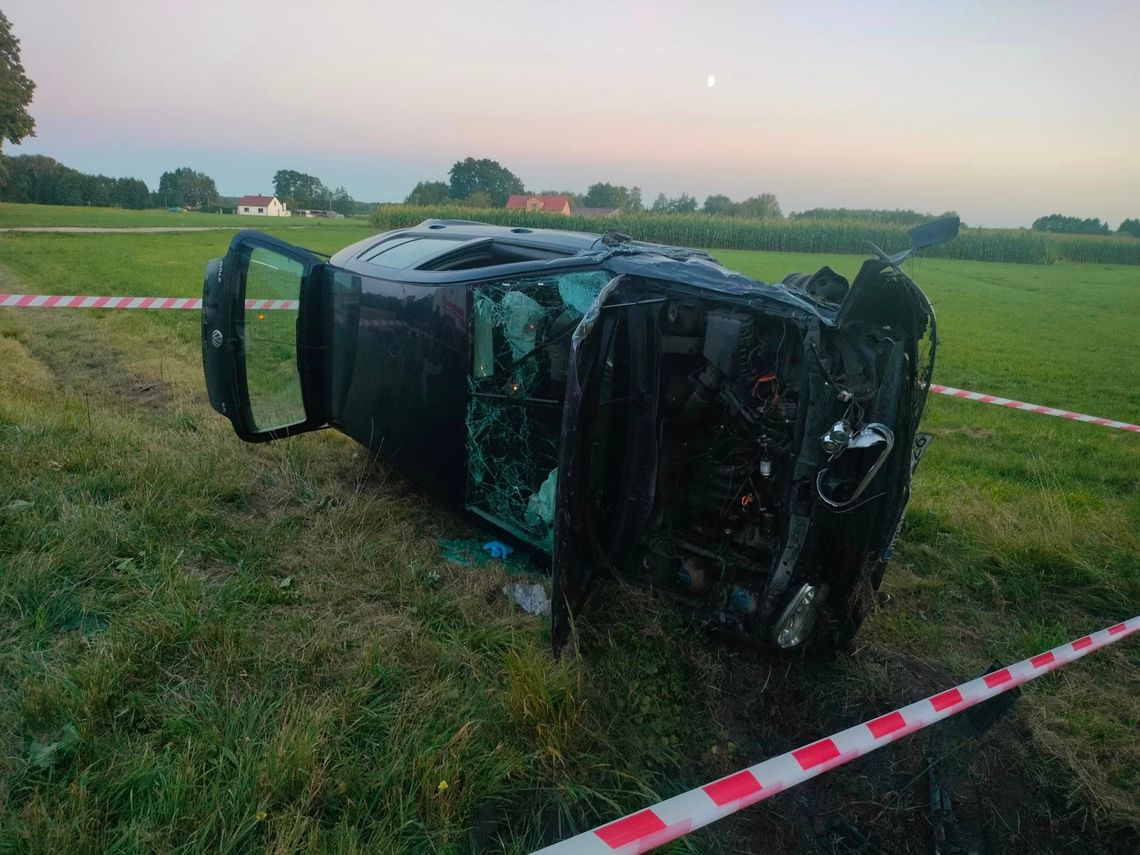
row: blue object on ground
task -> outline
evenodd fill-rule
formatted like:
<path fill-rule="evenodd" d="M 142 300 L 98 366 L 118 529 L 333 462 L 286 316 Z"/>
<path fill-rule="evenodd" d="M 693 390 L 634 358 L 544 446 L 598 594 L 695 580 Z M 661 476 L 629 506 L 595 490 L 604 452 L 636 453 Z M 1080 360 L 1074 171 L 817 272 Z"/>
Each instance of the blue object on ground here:
<path fill-rule="evenodd" d="M 498 541 L 492 541 L 483 545 L 483 549 L 489 553 L 493 559 L 506 559 L 513 552 L 512 548 Z"/>

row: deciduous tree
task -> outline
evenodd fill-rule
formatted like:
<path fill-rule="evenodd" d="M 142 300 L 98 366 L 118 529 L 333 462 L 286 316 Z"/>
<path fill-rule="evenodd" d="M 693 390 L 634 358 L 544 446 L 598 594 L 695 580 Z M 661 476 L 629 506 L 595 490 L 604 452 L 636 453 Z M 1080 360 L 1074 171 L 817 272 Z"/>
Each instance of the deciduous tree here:
<path fill-rule="evenodd" d="M 465 199 L 461 200 L 461 204 L 467 207 L 476 208 L 489 208 L 494 206 L 491 196 L 487 191 L 479 190 L 473 193 Z"/>
<path fill-rule="evenodd" d="M 20 57 L 19 40 L 12 34 L 10 22 L 4 14 L 0 11 L 0 149 L 6 140 L 15 144 L 34 134 L 35 123 L 27 108 L 31 101 L 35 85 L 25 74 Z"/>
<path fill-rule="evenodd" d="M 640 187 L 635 185 L 630 190 L 630 197 L 628 210 L 635 213 L 644 211 L 644 205 L 642 199 L 642 191 Z"/>
<path fill-rule="evenodd" d="M 739 216 L 751 218 L 764 219 L 770 218 L 777 219 L 782 217 L 780 206 L 776 197 L 773 193 L 763 193 L 756 196 L 750 197 L 736 204 L 734 213 Z"/>
<path fill-rule="evenodd" d="M 316 176 L 294 170 L 278 170 L 274 175 L 274 192 L 278 199 L 292 209 L 331 209 L 336 192 L 330 189 Z"/>
<path fill-rule="evenodd" d="M 713 215 L 728 216 L 736 213 L 736 205 L 727 195 L 721 194 L 715 194 L 707 197 L 702 208 L 703 213 Z"/>
<path fill-rule="evenodd" d="M 452 199 L 465 200 L 482 191 L 488 194 L 492 205 L 499 207 L 504 206 L 510 194 L 525 193 L 524 184 L 517 176 L 497 162 L 489 159 L 477 159 L 469 157 L 464 160 L 456 162 L 449 171 L 449 194 Z"/>
<path fill-rule="evenodd" d="M 615 185 L 607 183 L 595 183 L 588 188 L 582 202 L 583 207 L 610 208 L 619 208 L 623 210 L 630 210 L 630 189 L 622 185 Z"/>
<path fill-rule="evenodd" d="M 448 183 L 441 181 L 419 181 L 405 199 L 405 204 L 425 206 L 442 205 L 451 201 Z"/>
<path fill-rule="evenodd" d="M 339 186 L 331 193 L 331 210 L 346 216 L 351 215 L 355 206 L 355 202 L 350 194 L 344 186 Z"/>
<path fill-rule="evenodd" d="M 1140 219 L 1132 218 L 1124 220 L 1117 229 L 1117 234 L 1123 234 L 1130 235 L 1134 237 L 1140 237 Z"/>
<path fill-rule="evenodd" d="M 654 201 L 651 211 L 659 213 L 691 213 L 697 211 L 698 203 L 694 197 L 684 193 L 674 198 L 668 198 L 662 192 Z"/>
<path fill-rule="evenodd" d="M 182 167 L 171 171 L 164 172 L 160 178 L 160 182 L 156 197 L 157 202 L 166 207 L 181 207 L 202 208 L 216 205 L 219 195 L 214 180 L 206 174 L 196 171 L 189 167 Z"/>

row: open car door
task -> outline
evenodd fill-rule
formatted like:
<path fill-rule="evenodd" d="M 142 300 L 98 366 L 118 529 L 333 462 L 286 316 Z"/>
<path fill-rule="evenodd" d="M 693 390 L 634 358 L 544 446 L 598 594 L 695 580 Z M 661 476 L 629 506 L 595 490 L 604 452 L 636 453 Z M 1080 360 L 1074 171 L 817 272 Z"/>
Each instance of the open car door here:
<path fill-rule="evenodd" d="M 273 440 L 323 427 L 327 420 L 323 386 L 323 359 L 320 294 L 327 267 L 317 255 L 256 231 L 248 230 L 236 234 L 225 256 L 208 262 L 203 285 L 202 341 L 204 374 L 212 407 L 230 419 L 238 436 L 249 442 Z"/>
<path fill-rule="evenodd" d="M 620 276 L 611 280 L 601 291 L 576 328 L 571 343 L 560 447 L 553 554 L 551 646 L 557 654 L 568 641 L 574 614 L 583 604 L 593 581 L 595 568 L 607 561 L 600 548 L 589 492 L 589 444 L 601 388 L 600 363 L 608 352 L 617 331 L 614 316 L 603 317 L 601 309 L 622 280 Z"/>

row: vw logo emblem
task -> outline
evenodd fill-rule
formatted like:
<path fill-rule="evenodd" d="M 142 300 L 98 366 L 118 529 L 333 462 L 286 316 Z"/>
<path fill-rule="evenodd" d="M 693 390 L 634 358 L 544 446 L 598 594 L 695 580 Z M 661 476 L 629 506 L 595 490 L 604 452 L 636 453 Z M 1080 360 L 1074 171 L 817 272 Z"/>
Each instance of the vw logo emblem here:
<path fill-rule="evenodd" d="M 224 335 L 220 329 L 214 329 L 211 334 L 211 342 L 215 348 L 219 348 L 222 346 L 224 339 Z"/>

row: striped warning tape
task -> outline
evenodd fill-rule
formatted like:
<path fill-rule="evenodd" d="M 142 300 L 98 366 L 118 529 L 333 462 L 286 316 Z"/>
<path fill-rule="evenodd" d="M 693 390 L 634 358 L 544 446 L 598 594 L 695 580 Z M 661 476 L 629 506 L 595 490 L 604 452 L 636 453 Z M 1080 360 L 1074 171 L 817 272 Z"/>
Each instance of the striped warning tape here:
<path fill-rule="evenodd" d="M 8 294 L 0 293 L 0 307 L 39 308 L 93 308 L 116 309 L 201 309 L 201 300 L 197 298 L 104 296 L 79 296 Z M 299 300 L 245 300 L 245 308 L 251 310 L 296 310 L 299 306 Z"/>
<path fill-rule="evenodd" d="M 977 401 L 1039 414 L 1052 416 L 1134 432 L 1140 433 L 1140 425 L 1053 408 L 940 385 L 932 384 L 929 389 L 933 393 L 968 400 Z"/>
<path fill-rule="evenodd" d="M 607 855 L 645 852 L 684 835 L 951 716 L 1119 640 L 1140 629 L 1140 615 L 904 707 L 782 755 L 770 759 L 597 828 L 539 850 L 546 855 Z"/>
<path fill-rule="evenodd" d="M 0 307 L 45 308 L 161 309 L 201 309 L 201 300 L 196 298 L 81 296 L 10 294 L 0 293 Z M 981 402 L 1133 432 L 1140 433 L 1140 425 L 1028 403 L 936 384 L 932 384 L 929 389 L 932 393 Z M 298 310 L 298 300 L 246 300 L 245 307 L 249 310 Z"/>

